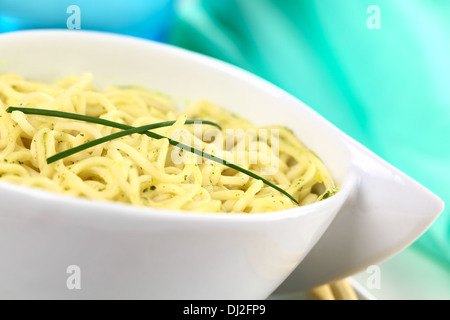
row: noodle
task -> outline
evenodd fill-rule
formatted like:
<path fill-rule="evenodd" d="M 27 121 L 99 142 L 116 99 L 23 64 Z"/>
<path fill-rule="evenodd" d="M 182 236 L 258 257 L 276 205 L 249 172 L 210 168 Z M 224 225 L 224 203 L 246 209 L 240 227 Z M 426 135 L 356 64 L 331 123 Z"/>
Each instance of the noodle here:
<path fill-rule="evenodd" d="M 5 112 L 9 106 L 55 110 L 96 117 L 136 127 L 163 121 L 177 120 L 172 126 L 155 129 L 156 133 L 204 151 L 258 174 L 289 193 L 302 205 L 313 203 L 333 195 L 337 189 L 329 173 L 317 156 L 303 145 L 290 130 L 282 126 L 256 127 L 248 121 L 228 112 L 208 101 L 198 101 L 179 111 L 171 99 L 161 94 L 134 87 L 109 87 L 99 91 L 92 84 L 92 75 L 88 73 L 79 76 L 72 75 L 52 84 L 30 81 L 16 74 L 0 74 L 0 178 L 5 181 L 73 196 L 97 200 L 120 202 L 138 206 L 187 211 L 210 212 L 257 213 L 289 209 L 298 206 L 291 199 L 257 179 L 169 144 L 168 139 L 153 139 L 143 134 L 133 134 L 92 147 L 47 165 L 47 158 L 63 151 L 122 130 L 102 125 L 39 115 L 27 115 L 19 111 Z M 210 120 L 219 124 L 223 130 L 204 124 L 186 125 L 186 119 Z"/>

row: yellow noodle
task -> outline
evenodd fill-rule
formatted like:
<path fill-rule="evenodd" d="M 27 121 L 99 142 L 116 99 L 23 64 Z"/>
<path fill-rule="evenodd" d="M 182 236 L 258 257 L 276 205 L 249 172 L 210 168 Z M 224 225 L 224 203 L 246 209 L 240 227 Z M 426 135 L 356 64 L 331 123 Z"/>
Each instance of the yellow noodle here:
<path fill-rule="evenodd" d="M 256 127 L 249 121 L 232 114 L 208 101 L 196 101 L 183 110 L 178 110 L 174 101 L 167 96 L 135 87 L 108 87 L 100 91 L 92 84 L 93 76 L 87 73 L 80 76 L 70 75 L 52 84 L 28 80 L 16 74 L 0 74 L 0 178 L 5 181 L 73 196 L 105 201 L 122 202 L 137 206 L 186 211 L 250 213 L 286 210 L 297 206 L 292 200 L 259 180 L 171 145 L 167 139 L 155 140 L 145 135 L 135 134 L 101 144 L 50 164 L 46 162 L 47 158 L 63 151 L 121 130 L 102 125 L 44 116 L 28 115 L 18 111 L 6 113 L 7 106 L 17 106 L 64 111 L 92 116 L 133 126 L 140 126 L 163 121 L 176 120 L 172 126 L 156 129 L 156 132 L 222 158 L 263 177 L 288 192 L 302 205 L 311 204 L 333 195 L 337 189 L 327 169 L 317 156 L 302 144 L 290 130 L 281 126 Z M 207 125 L 185 125 L 186 119 L 202 119 L 214 121 L 222 126 L 222 131 Z"/>

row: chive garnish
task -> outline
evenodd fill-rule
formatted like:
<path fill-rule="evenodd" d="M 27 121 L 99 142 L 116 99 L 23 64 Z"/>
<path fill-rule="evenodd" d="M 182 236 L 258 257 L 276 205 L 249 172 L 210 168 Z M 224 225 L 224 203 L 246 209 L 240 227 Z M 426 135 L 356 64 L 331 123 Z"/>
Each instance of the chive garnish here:
<path fill-rule="evenodd" d="M 138 127 L 135 127 L 105 136 L 101 138 L 96 139 L 59 153 L 55 155 L 48 158 L 46 163 L 50 164 L 64 158 L 87 149 L 103 143 L 123 137 L 129 135 L 133 134 L 138 133 L 142 134 L 149 130 L 163 127 L 171 125 L 175 121 L 170 121 L 166 122 L 162 122 Z"/>
<path fill-rule="evenodd" d="M 42 109 L 30 108 L 15 107 L 9 106 L 6 111 L 11 114 L 14 111 L 20 111 L 26 114 L 47 116 L 54 117 L 76 120 L 99 124 L 107 126 L 125 130 L 129 129 L 133 129 L 134 127 L 127 125 L 104 119 L 83 115 L 78 114 L 59 111 Z M 222 128 L 217 123 L 203 119 L 202 123 L 211 125 L 216 127 L 221 130 Z M 165 123 L 161 127 L 173 125 L 176 122 L 174 121 L 161 122 L 161 124 Z M 185 124 L 194 124 L 201 121 L 197 120 L 186 120 Z"/>
<path fill-rule="evenodd" d="M 99 124 L 124 130 L 124 131 L 112 134 L 89 142 L 62 152 L 46 159 L 48 164 L 64 158 L 68 156 L 99 144 L 128 135 L 137 133 L 141 134 L 145 134 L 150 137 L 156 139 L 168 139 L 169 143 L 174 146 L 215 162 L 226 166 L 237 171 L 245 174 L 255 179 L 260 180 L 265 184 L 285 195 L 298 205 L 300 204 L 294 197 L 284 190 L 260 176 L 250 171 L 218 157 L 204 152 L 200 150 L 177 141 L 147 130 L 173 125 L 176 121 L 169 121 L 157 123 L 139 127 L 134 127 L 112 121 L 94 117 L 59 111 L 31 108 L 11 107 L 6 110 L 9 114 L 15 111 L 20 111 L 26 114 L 48 116 L 82 121 Z M 201 123 L 215 126 L 220 129 L 219 125 L 211 121 L 205 120 L 186 120 L 184 124 L 190 124 Z"/>

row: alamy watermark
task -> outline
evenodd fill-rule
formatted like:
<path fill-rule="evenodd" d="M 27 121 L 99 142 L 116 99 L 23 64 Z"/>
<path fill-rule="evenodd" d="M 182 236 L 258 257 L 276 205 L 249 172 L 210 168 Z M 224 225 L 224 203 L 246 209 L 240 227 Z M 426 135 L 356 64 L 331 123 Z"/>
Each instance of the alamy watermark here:
<path fill-rule="evenodd" d="M 81 268 L 77 265 L 71 265 L 67 267 L 66 272 L 66 273 L 70 275 L 68 276 L 66 281 L 66 285 L 69 290 L 81 290 Z"/>
<path fill-rule="evenodd" d="M 379 6 L 375 5 L 371 5 L 366 9 L 367 14 L 371 14 L 370 15 L 367 19 L 366 24 L 368 29 L 373 30 L 377 30 L 381 29 L 381 10 Z"/>
<path fill-rule="evenodd" d="M 171 151 L 171 159 L 174 164 L 195 164 L 219 162 L 220 163 L 228 162 L 237 165 L 258 165 L 261 169 L 261 174 L 266 175 L 272 175 L 277 173 L 279 168 L 279 129 L 256 129 L 252 128 L 245 131 L 241 129 L 225 129 L 225 138 L 221 131 L 216 129 L 208 129 L 203 132 L 203 128 L 201 123 L 194 123 L 193 134 L 185 128 L 181 128 L 174 131 L 170 138 L 181 143 Z M 202 152 L 202 154 L 193 155 L 190 146 Z M 207 155 L 212 155 L 217 161 L 211 160 Z"/>
<path fill-rule="evenodd" d="M 379 266 L 375 265 L 371 265 L 366 269 L 366 273 L 370 275 L 368 277 L 366 280 L 366 287 L 371 290 L 376 289 L 381 289 L 381 269 Z"/>
<path fill-rule="evenodd" d="M 71 15 L 67 18 L 66 24 L 68 29 L 71 30 L 80 30 L 81 28 L 81 11 L 79 6 L 75 5 L 71 5 L 67 8 L 66 13 Z"/>

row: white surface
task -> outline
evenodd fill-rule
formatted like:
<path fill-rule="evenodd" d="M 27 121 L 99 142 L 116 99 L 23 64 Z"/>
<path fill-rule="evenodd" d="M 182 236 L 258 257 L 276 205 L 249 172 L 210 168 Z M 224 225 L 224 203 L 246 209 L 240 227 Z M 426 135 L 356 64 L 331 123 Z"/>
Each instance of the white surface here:
<path fill-rule="evenodd" d="M 379 265 L 380 277 L 379 287 L 374 287 L 370 278 L 374 273 L 370 271 L 364 271 L 350 277 L 349 280 L 358 296 L 359 300 L 450 300 L 450 267 L 442 262 L 438 261 L 414 247 L 410 247 Z M 307 291 L 299 291 L 288 294 L 275 292 L 268 299 L 281 300 L 312 300 Z"/>
<path fill-rule="evenodd" d="M 371 274 L 364 271 L 351 277 L 376 298 L 383 300 L 450 300 L 450 267 L 442 262 L 438 261 L 419 250 L 415 248 L 408 248 L 394 257 L 379 265 L 381 278 L 380 279 L 380 288 L 371 288 L 369 278 Z"/>
<path fill-rule="evenodd" d="M 345 135 L 308 107 L 272 85 L 246 72 L 221 62 L 169 46 L 121 36 L 77 31 L 35 31 L 0 35 L 0 49 L 4 47 L 0 72 L 16 72 L 36 80 L 47 81 L 55 80 L 70 73 L 93 72 L 99 85 L 112 84 L 133 84 L 165 92 L 178 97 L 206 98 L 258 124 L 278 124 L 288 126 L 324 161 L 341 188 L 339 194 L 319 203 L 278 213 L 258 215 L 210 215 L 170 212 L 68 198 L 36 190 L 0 183 L 0 200 L 2 204 L 0 215 L 0 282 L 7 297 L 44 298 L 122 298 L 257 299 L 266 298 L 302 260 L 326 229 L 326 233 L 308 256 L 287 282 L 289 289 L 305 289 L 323 282 L 353 274 L 368 265 L 383 261 L 408 245 L 426 229 L 442 210 L 442 202 L 429 191 L 397 170 Z M 73 264 L 82 267 L 85 286 L 78 292 L 68 291 L 65 285 L 66 267 Z M 329 225 L 339 210 L 339 214 L 329 229 Z"/>

